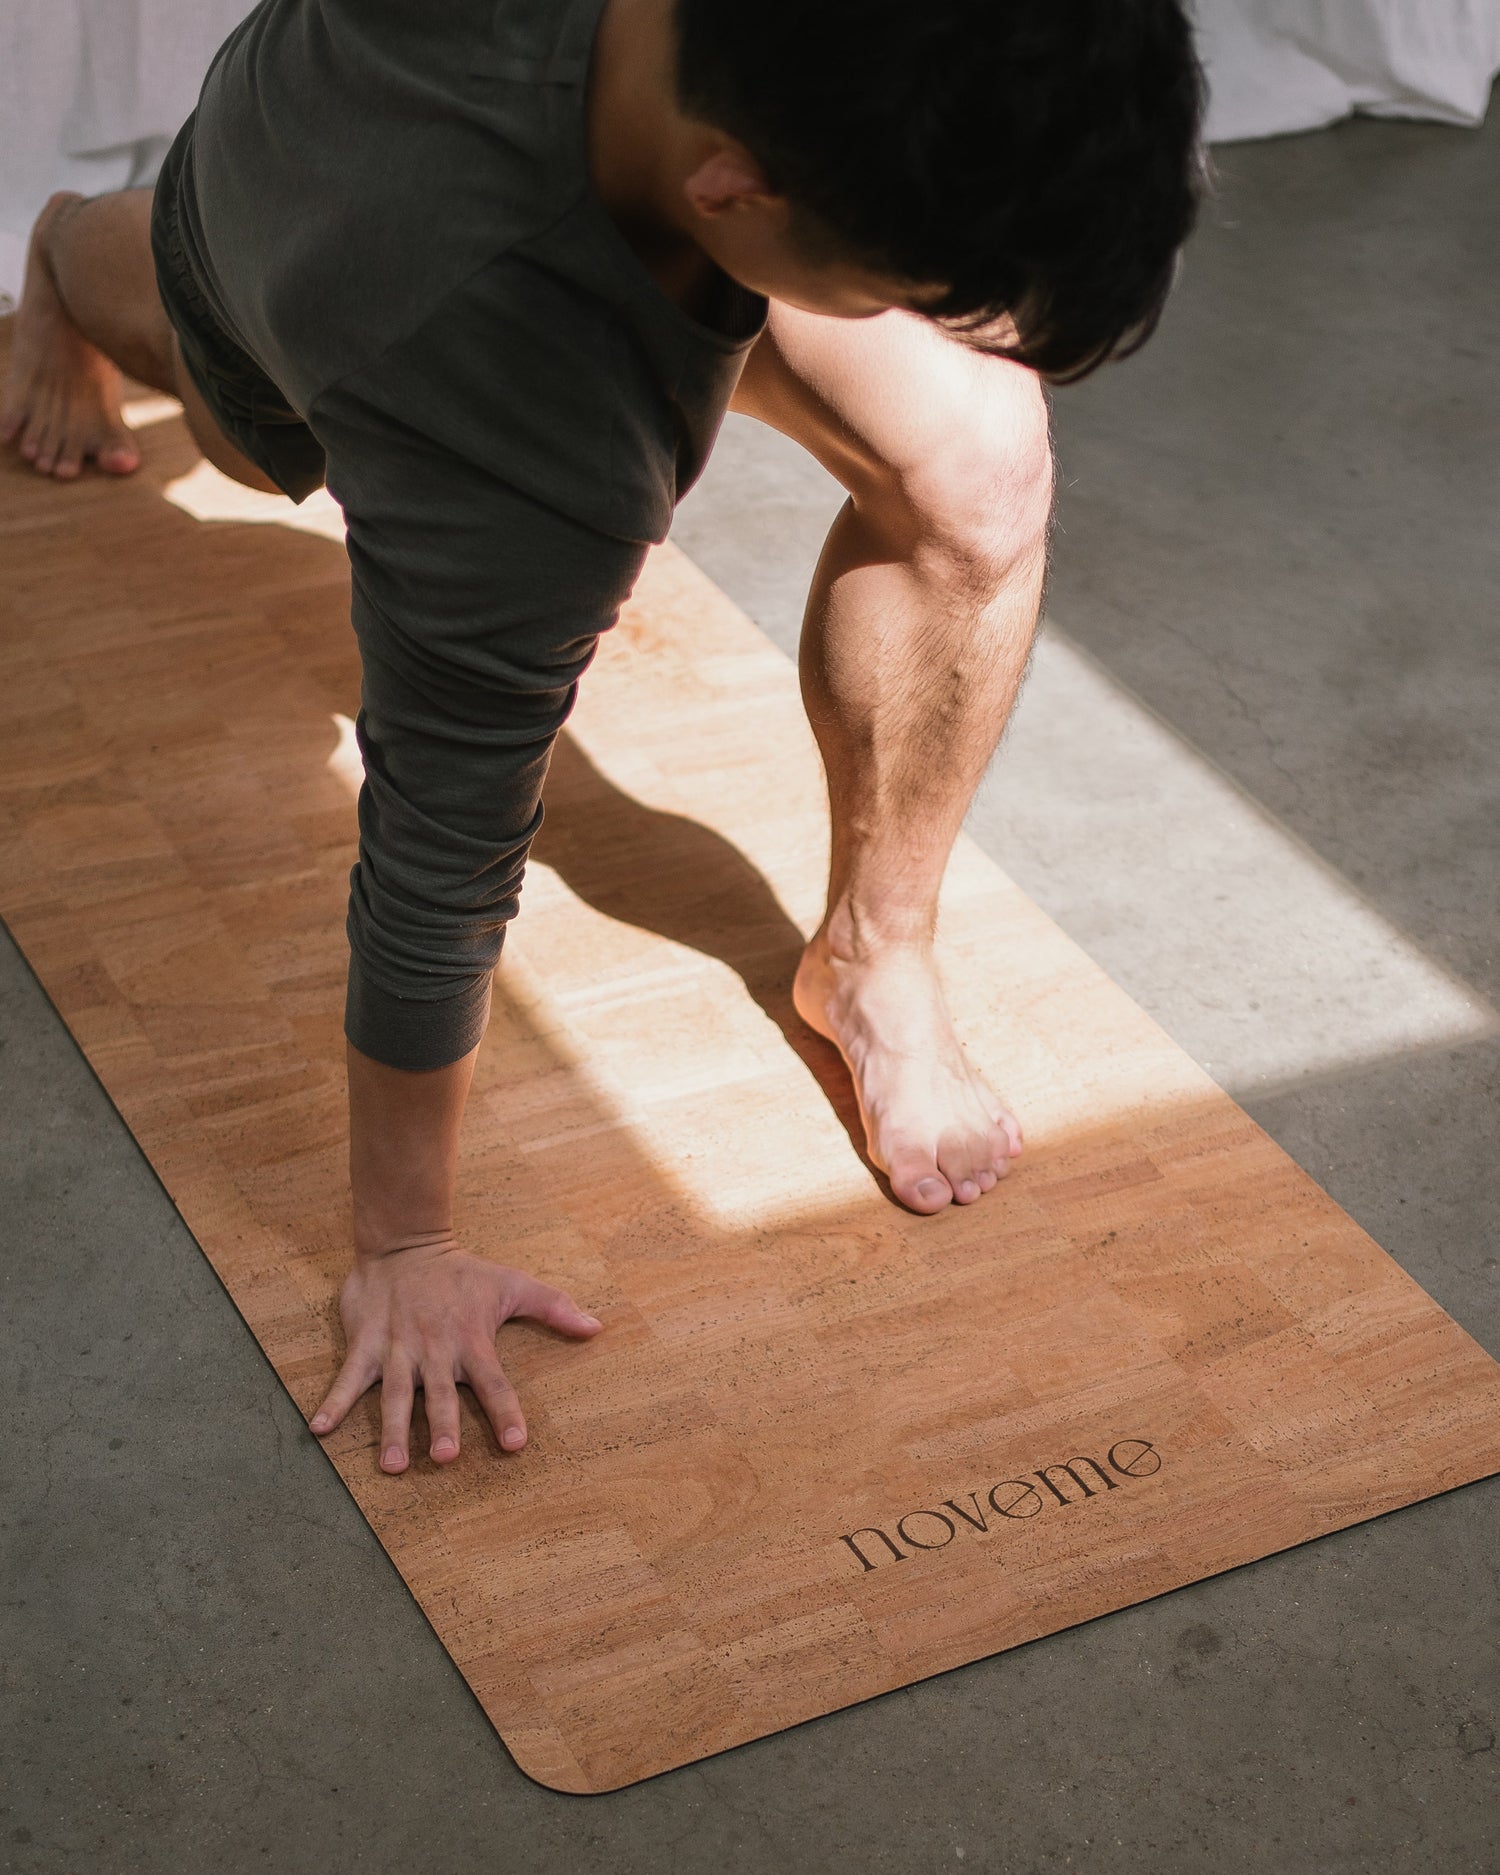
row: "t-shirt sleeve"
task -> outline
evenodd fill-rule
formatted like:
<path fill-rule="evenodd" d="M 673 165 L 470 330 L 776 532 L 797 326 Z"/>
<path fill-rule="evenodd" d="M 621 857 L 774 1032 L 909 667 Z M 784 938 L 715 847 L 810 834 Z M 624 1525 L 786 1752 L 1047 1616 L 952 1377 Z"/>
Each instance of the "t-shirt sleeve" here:
<path fill-rule="evenodd" d="M 359 1051 L 393 1067 L 429 1071 L 459 1060 L 478 1043 L 487 1019 L 491 975 L 517 904 L 526 857 L 541 818 L 540 795 L 552 742 L 572 707 L 579 679 L 638 576 L 645 546 L 600 532 L 527 495 L 488 466 L 401 421 L 368 382 L 346 379 L 320 397 L 310 420 L 328 455 L 328 487 L 344 509 L 352 578 L 352 619 L 364 664 L 357 734 L 366 774 L 359 798 L 359 853 L 349 881 L 347 1036 Z"/>

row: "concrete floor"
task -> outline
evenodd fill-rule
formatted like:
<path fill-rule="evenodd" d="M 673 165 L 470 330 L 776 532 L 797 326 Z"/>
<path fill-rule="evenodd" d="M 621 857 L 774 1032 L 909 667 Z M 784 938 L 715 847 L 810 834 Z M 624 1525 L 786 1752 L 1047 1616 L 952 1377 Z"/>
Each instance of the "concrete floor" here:
<path fill-rule="evenodd" d="M 1500 1866 L 1499 1484 L 1465 1490 L 615 1795 L 577 1800 L 538 1789 L 515 1770 L 22 963 L 0 946 L 4 1376 L 13 1411 L 1 1451 L 0 1868 L 38 1875 L 434 1870 L 697 1872 L 873 1870 L 1120 1875 L 1495 1875 Z M 1377 124 L 1221 152 L 1222 188 L 1165 327 L 1144 356 L 1056 399 L 1063 495 L 1047 645 L 972 828 L 1027 886 L 1490 1351 L 1500 1353 L 1496 1282 L 1500 830 L 1494 498 L 1500 475 L 1493 314 L 1500 283 L 1500 120 L 1483 133 Z M 681 542 L 786 644 L 830 495 L 822 476 L 753 425 L 735 423 L 678 525 Z"/>

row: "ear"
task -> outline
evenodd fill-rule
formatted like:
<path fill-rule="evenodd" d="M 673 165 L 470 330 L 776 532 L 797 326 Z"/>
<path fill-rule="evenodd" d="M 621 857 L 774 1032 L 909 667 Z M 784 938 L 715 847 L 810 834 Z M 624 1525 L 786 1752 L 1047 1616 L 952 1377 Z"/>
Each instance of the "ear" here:
<path fill-rule="evenodd" d="M 688 202 L 697 213 L 706 217 L 717 217 L 743 206 L 763 206 L 782 199 L 772 187 L 764 171 L 754 157 L 736 142 L 719 145 L 698 164 L 683 185 Z"/>

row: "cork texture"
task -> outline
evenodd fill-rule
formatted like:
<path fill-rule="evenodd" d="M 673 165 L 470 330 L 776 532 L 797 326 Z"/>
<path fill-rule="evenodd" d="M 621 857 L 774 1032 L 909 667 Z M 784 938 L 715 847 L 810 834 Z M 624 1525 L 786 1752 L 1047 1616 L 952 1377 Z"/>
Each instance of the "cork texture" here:
<path fill-rule="evenodd" d="M 600 654 L 550 774 L 544 825 L 506 953 L 465 1125 L 458 1218 L 466 1245 L 566 1287 L 607 1325 L 587 1346 L 513 1323 L 499 1343 L 532 1429 L 521 1456 L 500 1455 L 465 1393 L 465 1454 L 455 1466 L 382 1475 L 374 1394 L 327 1445 L 343 1479 L 522 1769 L 559 1791 L 610 1790 L 1500 1471 L 1500 1368 L 972 844 L 960 843 L 944 890 L 940 959 L 967 1049 L 1027 1126 L 1022 1167 L 979 1204 L 923 1220 L 901 1210 L 863 1156 L 852 1096 L 834 1050 L 800 1025 L 788 992 L 799 948 L 819 917 L 828 836 L 818 760 L 788 663 L 681 555 L 664 548 Z M 167 420 L 145 431 L 141 474 L 56 488 L 14 463 L 0 474 L 0 912 L 293 1398 L 310 1413 L 341 1358 L 335 1299 L 349 1257 L 342 1007 L 345 881 L 353 856 L 358 670 L 336 514 L 303 513 L 228 491 Z"/>

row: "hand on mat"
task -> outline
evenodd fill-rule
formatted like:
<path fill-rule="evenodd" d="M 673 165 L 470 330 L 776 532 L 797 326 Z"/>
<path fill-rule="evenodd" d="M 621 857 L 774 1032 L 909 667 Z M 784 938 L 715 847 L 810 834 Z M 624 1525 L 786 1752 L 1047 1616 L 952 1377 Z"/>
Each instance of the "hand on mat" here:
<path fill-rule="evenodd" d="M 360 1397 L 378 1381 L 382 1387 L 381 1469 L 392 1474 L 406 1470 L 415 1389 L 424 1390 L 431 1458 L 441 1464 L 453 1461 L 460 1450 L 460 1419 L 457 1384 L 467 1382 L 484 1411 L 503 1450 L 517 1451 L 525 1444 L 526 1427 L 518 1399 L 497 1358 L 495 1339 L 501 1324 L 515 1316 L 536 1319 L 570 1337 L 590 1338 L 602 1325 L 561 1292 L 516 1269 L 500 1266 L 462 1251 L 450 1238 L 357 1260 L 341 1292 L 340 1309 L 346 1337 L 346 1362 L 310 1425 L 315 1434 L 333 1431 Z"/>

